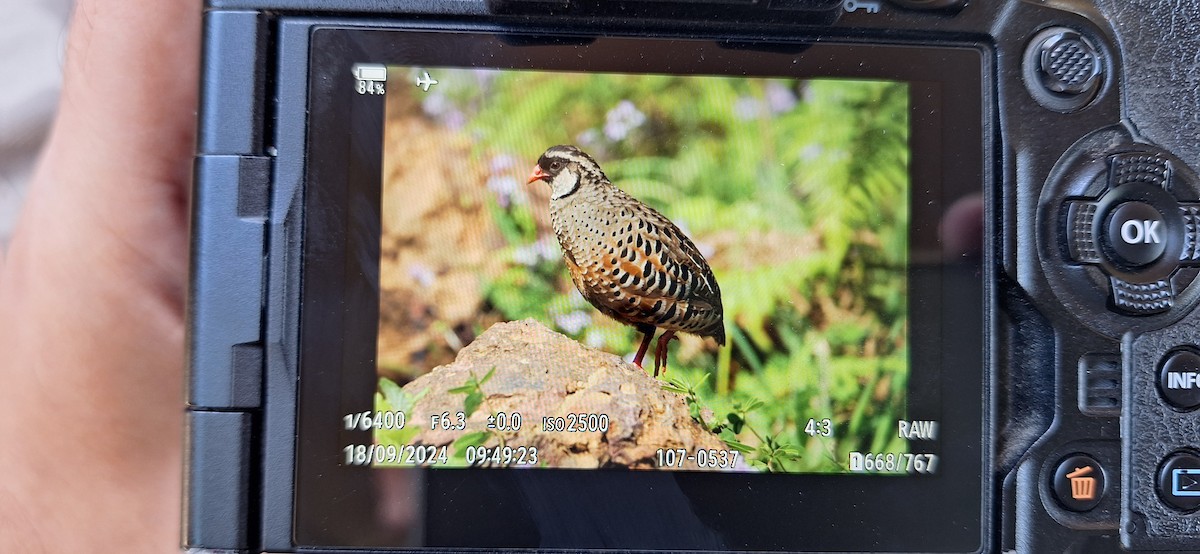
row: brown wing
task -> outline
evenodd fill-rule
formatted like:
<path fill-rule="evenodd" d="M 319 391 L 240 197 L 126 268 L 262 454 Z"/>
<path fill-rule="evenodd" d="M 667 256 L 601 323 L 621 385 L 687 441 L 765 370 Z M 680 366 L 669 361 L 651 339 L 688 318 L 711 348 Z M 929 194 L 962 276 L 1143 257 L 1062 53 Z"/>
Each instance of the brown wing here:
<path fill-rule="evenodd" d="M 593 260 L 572 273 L 581 292 L 603 313 L 644 330 L 655 327 L 714 337 L 720 344 L 724 344 L 723 312 L 719 287 L 706 261 L 688 237 L 666 217 L 613 187 L 610 200 L 612 231 L 605 236 Z M 575 262 L 568 257 L 568 264 Z"/>

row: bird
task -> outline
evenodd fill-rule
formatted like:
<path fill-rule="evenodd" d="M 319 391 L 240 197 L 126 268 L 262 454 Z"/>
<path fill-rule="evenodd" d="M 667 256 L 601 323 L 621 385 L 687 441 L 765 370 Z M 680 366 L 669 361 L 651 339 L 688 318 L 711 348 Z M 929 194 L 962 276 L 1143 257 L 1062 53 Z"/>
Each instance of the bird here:
<path fill-rule="evenodd" d="M 572 281 L 583 297 L 602 313 L 643 333 L 644 337 L 633 359 L 639 368 L 657 329 L 665 330 L 656 347 L 654 362 L 654 377 L 666 372 L 668 343 L 680 332 L 714 338 L 720 346 L 726 343 L 720 287 L 707 261 L 696 246 L 670 219 L 612 184 L 594 158 L 572 145 L 556 145 L 542 153 L 526 183 L 541 181 L 550 186 L 550 219 Z"/>

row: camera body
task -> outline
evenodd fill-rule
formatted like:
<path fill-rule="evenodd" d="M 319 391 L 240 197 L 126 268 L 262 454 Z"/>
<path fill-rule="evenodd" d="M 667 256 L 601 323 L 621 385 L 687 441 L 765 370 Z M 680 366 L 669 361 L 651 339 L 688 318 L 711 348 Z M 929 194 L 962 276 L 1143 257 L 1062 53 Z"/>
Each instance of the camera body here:
<path fill-rule="evenodd" d="M 887 0 L 754 0 L 721 2 L 415 1 L 209 0 L 205 18 L 204 72 L 193 200 L 184 546 L 196 549 L 244 551 L 384 550 L 394 548 L 1035 552 L 1200 551 L 1200 283 L 1200 144 L 1197 51 L 1200 10 L 1166 2 Z M 820 80 L 900 83 L 904 186 L 877 206 L 903 198 L 904 295 L 902 418 L 880 416 L 875 444 L 901 444 L 897 459 L 830 446 L 837 468 L 821 470 L 739 465 L 736 472 L 692 472 L 659 458 L 654 472 L 612 462 L 588 472 L 549 462 L 529 469 L 436 467 L 437 461 L 386 470 L 377 458 L 356 459 L 355 444 L 373 454 L 405 416 L 424 433 L 450 421 L 420 411 L 422 399 L 380 410 L 391 389 L 380 384 L 387 307 L 386 278 L 396 206 L 417 202 L 416 188 L 393 193 L 387 175 L 422 161 L 397 145 L 435 143 L 453 121 L 398 132 L 402 112 L 434 120 L 429 87 L 455 87 L 471 71 L 489 84 L 519 74 L 528 102 L 497 109 L 522 118 L 522 107 L 546 103 L 547 75 L 614 74 L 613 83 L 648 83 L 658 75 L 745 79 L 747 90 L 786 91 L 774 121 L 821 93 Z M 661 105 L 630 96 L 627 124 L 646 128 L 667 106 L 701 102 L 683 93 Z M 463 455 L 463 433 L 440 441 L 423 433 L 400 444 L 400 452 Z M 765 347 L 745 338 L 729 346 L 739 381 L 769 370 L 749 361 Z M 487 431 L 514 449 L 527 435 L 495 431 L 496 409 L 490 412 Z M 706 416 L 701 407 L 691 417 L 713 433 L 735 430 Z M 613 175 L 638 175 L 611 156 L 601 161 Z M 848 403 L 844 422 L 830 415 L 840 434 L 863 408 Z M 717 272 L 727 293 L 737 289 L 734 267 Z M 859 404 L 868 404 L 880 381 L 865 380 Z M 523 406 L 527 426 L 553 415 Z M 487 375 L 467 382 L 488 402 Z M 608 152 L 634 152 L 617 140 L 611 132 Z M 815 417 L 809 440 L 820 441 L 821 417 Z M 532 166 L 548 142 L 517 165 Z M 726 323 L 750 333 L 745 318 Z"/>

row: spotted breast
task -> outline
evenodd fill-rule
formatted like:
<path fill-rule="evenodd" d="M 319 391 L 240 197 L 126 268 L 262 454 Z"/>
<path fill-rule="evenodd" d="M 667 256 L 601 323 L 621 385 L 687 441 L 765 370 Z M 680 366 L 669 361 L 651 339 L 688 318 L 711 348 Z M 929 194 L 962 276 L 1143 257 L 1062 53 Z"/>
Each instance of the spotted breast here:
<path fill-rule="evenodd" d="M 634 359 L 639 367 L 657 328 L 665 330 L 656 348 L 654 373 L 666 367 L 667 345 L 677 332 L 713 337 L 721 345 L 726 343 L 720 289 L 708 263 L 690 239 L 665 216 L 612 185 L 595 160 L 574 146 L 562 145 L 550 148 L 541 156 L 528 182 L 545 181 L 551 188 L 551 220 L 573 282 L 584 297 L 601 312 L 642 332 L 645 336 Z"/>

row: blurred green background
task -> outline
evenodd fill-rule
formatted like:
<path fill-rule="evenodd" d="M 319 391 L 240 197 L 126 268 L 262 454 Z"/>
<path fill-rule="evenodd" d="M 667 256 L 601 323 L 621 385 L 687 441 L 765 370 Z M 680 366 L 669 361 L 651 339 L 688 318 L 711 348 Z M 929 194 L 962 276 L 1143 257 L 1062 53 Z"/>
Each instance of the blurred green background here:
<path fill-rule="evenodd" d="M 905 417 L 907 367 L 908 91 L 903 83 L 855 81 L 553 73 L 423 68 L 440 82 L 427 93 L 411 85 L 417 69 L 391 68 L 385 145 L 378 409 L 390 409 L 387 392 L 444 362 L 495 322 L 533 318 L 586 344 L 630 359 L 641 334 L 598 313 L 574 290 L 549 223 L 545 184 L 524 182 L 541 152 L 555 144 L 574 144 L 594 156 L 615 184 L 672 219 L 691 237 L 709 261 L 721 287 L 729 342 L 724 348 L 691 336 L 673 344 L 664 386 L 686 397 L 695 418 L 745 453 L 753 466 L 770 471 L 843 472 L 848 452 L 907 452 L 906 442 L 896 437 L 896 420 Z"/>

